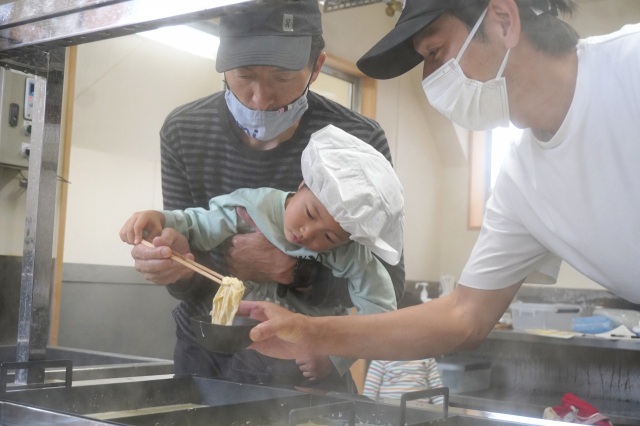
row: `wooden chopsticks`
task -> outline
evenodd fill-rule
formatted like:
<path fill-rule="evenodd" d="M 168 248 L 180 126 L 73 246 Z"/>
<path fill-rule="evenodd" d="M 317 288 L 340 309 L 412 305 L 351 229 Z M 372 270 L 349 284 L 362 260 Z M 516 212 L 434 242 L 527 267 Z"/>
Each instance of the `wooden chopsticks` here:
<path fill-rule="evenodd" d="M 192 260 L 187 258 L 180 254 L 172 250 L 171 259 L 177 262 L 199 274 L 221 285 L 227 285 L 222 282 L 223 275 L 220 274 Z M 146 240 L 142 240 L 142 244 L 152 248 L 156 247 L 150 242 Z"/>

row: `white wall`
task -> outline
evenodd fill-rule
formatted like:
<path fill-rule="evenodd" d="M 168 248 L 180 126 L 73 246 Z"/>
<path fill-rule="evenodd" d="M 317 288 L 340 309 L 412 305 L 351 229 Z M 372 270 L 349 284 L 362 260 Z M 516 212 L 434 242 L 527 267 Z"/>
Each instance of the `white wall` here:
<path fill-rule="evenodd" d="M 396 149 L 394 158 L 397 172 L 404 188 L 406 220 L 405 227 L 405 257 L 406 279 L 413 280 L 436 279 L 439 275 L 439 265 L 441 233 L 443 186 L 443 165 L 433 134 L 424 118 L 422 104 L 427 103 L 420 91 L 415 90 L 416 84 L 413 71 L 407 75 L 379 85 L 379 119 L 384 129 L 393 126 L 394 130 L 389 136 Z"/>
<path fill-rule="evenodd" d="M 18 179 L 21 176 L 16 176 L 16 178 L 8 181 L 6 185 L 0 188 L 0 254 L 5 255 L 18 256 L 22 256 L 23 252 L 23 247 L 25 222 L 26 188 L 20 187 Z M 13 171 L 7 170 L 0 170 L 8 179 L 14 175 Z M 27 176 L 26 171 L 23 175 Z"/>
<path fill-rule="evenodd" d="M 404 187 L 406 212 L 405 235 L 405 260 L 407 280 L 436 279 L 439 275 L 440 232 L 442 187 L 442 160 L 435 143 L 434 136 L 421 112 L 427 103 L 420 89 L 418 68 L 412 73 L 390 80 L 378 81 L 377 119 L 384 129 L 391 147 L 395 168 Z M 323 22 L 327 52 L 350 61 L 354 62 L 370 48 L 395 25 L 397 17 L 391 18 L 386 15 L 383 3 L 324 13 Z"/>
<path fill-rule="evenodd" d="M 162 207 L 160 180 L 159 130 L 167 114 L 176 107 L 221 89 L 222 83 L 216 75 L 213 61 L 179 51 L 139 36 L 135 35 L 79 46 L 72 140 L 69 193 L 65 242 L 65 262 L 113 265 L 131 265 L 130 248 L 119 240 L 118 232 L 126 219 L 135 211 Z"/>

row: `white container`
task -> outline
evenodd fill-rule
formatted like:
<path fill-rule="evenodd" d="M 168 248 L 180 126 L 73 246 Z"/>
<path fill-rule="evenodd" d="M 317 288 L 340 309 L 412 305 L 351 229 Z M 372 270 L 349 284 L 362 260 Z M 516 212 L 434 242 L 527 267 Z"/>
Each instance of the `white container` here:
<path fill-rule="evenodd" d="M 640 312 L 634 310 L 616 309 L 610 308 L 596 307 L 594 310 L 593 315 L 603 316 L 608 318 L 614 321 L 619 325 L 625 325 L 627 328 L 632 329 L 636 326 L 640 324 Z"/>
<path fill-rule="evenodd" d="M 450 392 L 454 394 L 483 390 L 490 388 L 490 378 L 491 364 L 489 361 L 477 360 L 469 358 L 455 356 L 446 356 L 437 360 L 438 369 L 444 386 L 448 387 Z"/>
<path fill-rule="evenodd" d="M 571 331 L 572 327 L 572 320 L 580 315 L 582 309 L 579 305 L 563 304 L 537 303 L 531 303 L 517 302 L 510 305 L 512 317 L 512 325 L 515 330 L 536 329 L 553 329 L 558 330 Z"/>

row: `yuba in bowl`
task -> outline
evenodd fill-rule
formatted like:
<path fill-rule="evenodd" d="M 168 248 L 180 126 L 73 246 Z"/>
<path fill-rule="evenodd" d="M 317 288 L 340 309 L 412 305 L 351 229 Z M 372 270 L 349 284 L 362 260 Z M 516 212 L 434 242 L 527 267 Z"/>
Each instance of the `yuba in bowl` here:
<path fill-rule="evenodd" d="M 210 351 L 220 353 L 231 354 L 247 348 L 252 343 L 248 332 L 256 325 L 260 323 L 257 320 L 242 316 L 235 316 L 232 325 L 221 325 L 211 323 L 211 316 L 199 316 L 190 319 L 191 324 L 191 328 L 194 333 L 199 344 Z"/>

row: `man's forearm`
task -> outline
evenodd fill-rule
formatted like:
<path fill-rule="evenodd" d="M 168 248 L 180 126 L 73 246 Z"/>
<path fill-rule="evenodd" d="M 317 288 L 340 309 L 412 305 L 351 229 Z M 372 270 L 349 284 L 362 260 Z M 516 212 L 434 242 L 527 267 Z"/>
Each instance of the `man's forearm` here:
<path fill-rule="evenodd" d="M 458 285 L 450 295 L 415 306 L 381 314 L 335 317 L 308 318 L 302 323 L 308 323 L 302 333 L 310 339 L 305 342 L 321 353 L 354 358 L 399 360 L 428 358 L 475 347 L 483 341 L 492 329 L 515 295 L 520 286 L 519 283 L 499 290 L 481 290 Z"/>
<path fill-rule="evenodd" d="M 419 359 L 437 356 L 456 351 L 474 334 L 474 329 L 465 321 L 451 321 L 452 316 L 443 313 L 454 308 L 444 299 L 429 301 L 429 309 L 424 305 L 381 314 L 341 317 L 324 317 L 310 318 L 317 350 L 324 353 L 347 357 L 370 359 L 390 359 L 394 360 Z"/>

